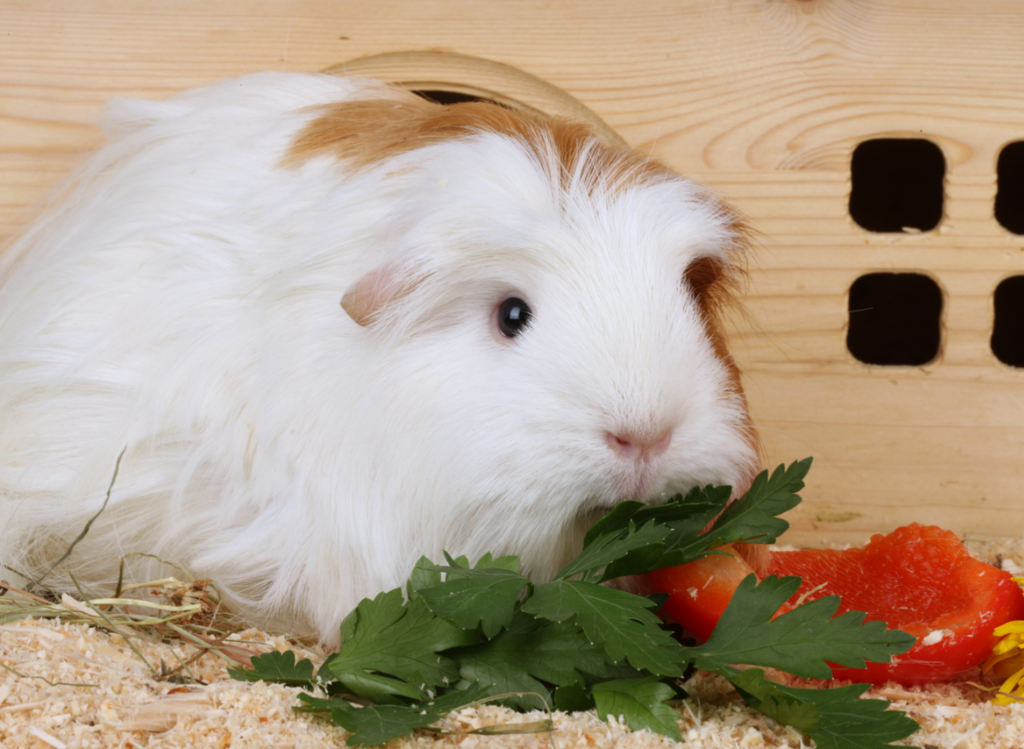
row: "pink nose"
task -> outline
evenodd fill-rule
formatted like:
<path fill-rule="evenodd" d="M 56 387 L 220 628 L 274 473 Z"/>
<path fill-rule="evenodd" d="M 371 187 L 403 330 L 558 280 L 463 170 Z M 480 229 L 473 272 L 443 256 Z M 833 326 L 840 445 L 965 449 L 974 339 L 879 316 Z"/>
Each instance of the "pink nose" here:
<path fill-rule="evenodd" d="M 609 445 L 614 453 L 619 456 L 630 460 L 637 461 L 658 457 L 666 451 L 672 441 L 672 430 L 669 429 L 656 435 L 623 433 L 615 434 L 608 432 L 606 438 Z"/>

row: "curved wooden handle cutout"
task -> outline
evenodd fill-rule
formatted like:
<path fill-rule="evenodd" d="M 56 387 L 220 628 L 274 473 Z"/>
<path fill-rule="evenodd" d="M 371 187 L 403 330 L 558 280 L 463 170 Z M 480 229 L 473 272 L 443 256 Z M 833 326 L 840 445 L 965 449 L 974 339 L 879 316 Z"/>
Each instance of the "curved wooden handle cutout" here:
<path fill-rule="evenodd" d="M 627 147 L 627 143 L 593 111 L 564 91 L 541 79 L 517 68 L 483 58 L 447 52 L 409 51 L 373 55 L 332 66 L 323 72 L 336 75 L 363 75 L 380 79 L 413 91 L 440 90 L 469 95 L 491 100 L 519 110 L 556 116 L 588 125 L 611 145 Z"/>

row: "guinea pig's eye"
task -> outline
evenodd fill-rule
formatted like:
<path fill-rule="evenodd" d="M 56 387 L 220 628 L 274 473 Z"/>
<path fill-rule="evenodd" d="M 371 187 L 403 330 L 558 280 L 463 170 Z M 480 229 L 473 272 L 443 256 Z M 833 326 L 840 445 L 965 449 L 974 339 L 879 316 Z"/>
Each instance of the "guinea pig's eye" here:
<path fill-rule="evenodd" d="M 532 316 L 531 308 L 521 299 L 517 297 L 510 297 L 502 302 L 497 312 L 497 323 L 500 333 L 507 338 L 516 338 L 528 325 Z"/>

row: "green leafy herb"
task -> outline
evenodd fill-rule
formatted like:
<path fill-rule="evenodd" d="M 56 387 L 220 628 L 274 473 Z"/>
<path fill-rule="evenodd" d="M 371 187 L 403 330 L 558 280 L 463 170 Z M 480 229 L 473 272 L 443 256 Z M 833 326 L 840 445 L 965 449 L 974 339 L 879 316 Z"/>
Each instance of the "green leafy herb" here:
<path fill-rule="evenodd" d="M 383 744 L 392 739 L 411 734 L 416 728 L 424 728 L 439 721 L 450 712 L 480 702 L 489 696 L 490 690 L 472 687 L 465 689 L 454 690 L 442 696 L 406 706 L 384 705 L 354 708 L 340 699 L 330 701 L 330 707 L 320 703 L 309 701 L 307 694 L 300 697 L 316 709 L 329 712 L 333 721 L 351 733 L 346 743 L 350 746 L 375 746 Z"/>
<path fill-rule="evenodd" d="M 253 657 L 251 661 L 253 666 L 252 670 L 235 666 L 228 669 L 229 674 L 235 679 L 245 681 L 270 681 L 291 686 L 299 686 L 310 688 L 314 683 L 314 664 L 308 659 L 297 660 L 293 651 L 283 652 L 272 651 L 262 655 Z"/>
<path fill-rule="evenodd" d="M 869 622 L 862 625 L 864 614 L 852 611 L 832 619 L 839 605 L 839 597 L 830 596 L 803 605 L 776 619 L 770 619 L 783 603 L 799 589 L 801 579 L 794 577 L 779 578 L 771 576 L 757 584 L 752 575 L 741 583 L 707 643 L 692 650 L 693 662 L 702 670 L 720 672 L 725 665 L 738 663 L 775 668 L 798 676 L 828 679 L 833 675 L 825 660 L 862 669 L 865 661 L 888 662 L 891 655 L 907 651 L 917 640 L 901 630 L 886 630 L 883 622 Z"/>
<path fill-rule="evenodd" d="M 400 588 L 380 594 L 374 600 L 364 599 L 342 624 L 343 637 L 339 653 L 329 664 L 331 674 L 355 694 L 372 700 L 390 702 L 394 698 L 416 692 L 414 699 L 424 699 L 426 690 L 450 686 L 458 679 L 458 665 L 440 653 L 451 648 L 474 644 L 481 639 L 474 629 L 464 629 L 434 614 L 418 596 L 406 602 Z M 381 700 L 382 689 L 392 694 L 387 700 Z"/>
<path fill-rule="evenodd" d="M 507 704 L 524 709 L 546 709 L 552 702 L 549 685 L 561 687 L 583 686 L 590 677 L 612 678 L 621 672 L 609 667 L 608 658 L 601 646 L 590 643 L 579 627 L 571 624 L 547 622 L 519 611 L 509 628 L 487 642 L 456 651 L 452 654 L 460 664 L 460 675 L 465 683 L 487 684 L 500 693 L 516 695 L 505 700 Z M 591 700 L 587 708 L 594 706 Z"/>
<path fill-rule="evenodd" d="M 866 686 L 816 690 L 785 687 L 766 680 L 765 667 L 807 677 L 830 678 L 829 662 L 858 667 L 908 650 L 915 638 L 851 612 L 834 618 L 839 599 L 826 597 L 772 618 L 799 586 L 799 578 L 769 578 L 757 584 L 752 576 L 741 583 L 711 637 L 701 646 L 684 646 L 663 629 L 655 612 L 661 601 L 602 586 L 604 581 L 697 560 L 722 544 L 740 541 L 771 543 L 789 527 L 777 516 L 796 506 L 810 459 L 757 476 L 746 496 L 731 505 L 729 487 L 699 488 L 659 506 L 624 501 L 589 530 L 581 553 L 549 583 L 536 585 L 520 574 L 518 557 L 484 557 L 473 564 L 446 554 L 447 566 L 420 559 L 406 586 L 363 601 L 341 624 L 341 647 L 314 676 L 313 664 L 279 652 L 253 659 L 253 671 L 233 670 L 235 678 L 268 680 L 326 690 L 326 698 L 303 694 L 300 710 L 324 713 L 350 732 L 349 745 L 377 745 L 440 721 L 449 711 L 489 699 L 521 709 L 596 709 L 600 717 L 621 716 L 634 730 L 646 728 L 679 740 L 678 713 L 670 703 L 682 694 L 677 679 L 693 666 L 729 679 L 750 706 L 805 733 L 823 749 L 880 749 L 915 732 L 918 725 L 880 700 L 860 700 Z"/>
<path fill-rule="evenodd" d="M 888 746 L 887 742 L 911 735 L 919 726 L 902 712 L 887 709 L 890 704 L 884 700 L 863 700 L 859 698 L 871 685 L 862 684 L 830 689 L 802 689 L 783 686 L 767 681 L 761 669 L 740 670 L 729 667 L 726 675 L 751 706 L 781 722 L 794 726 L 812 738 L 819 749 L 861 749 L 865 747 Z"/>
<path fill-rule="evenodd" d="M 669 737 L 677 741 L 681 740 L 681 732 L 676 722 L 679 716 L 676 710 L 664 703 L 676 697 L 676 691 L 653 675 L 641 678 L 609 681 L 597 684 L 592 688 L 598 716 L 603 720 L 607 720 L 609 716 L 630 715 L 630 726 L 635 729 L 646 728 Z"/>
<path fill-rule="evenodd" d="M 681 676 L 685 670 L 685 649 L 660 624 L 660 619 L 650 610 L 655 606 L 652 601 L 644 597 L 590 583 L 563 580 L 535 587 L 533 595 L 522 605 L 522 612 L 553 621 L 574 621 L 582 630 L 590 643 L 601 644 L 612 663 L 618 664 L 627 659 L 633 667 L 666 676 Z"/>
<path fill-rule="evenodd" d="M 479 624 L 485 638 L 492 638 L 511 623 L 517 600 L 529 581 L 519 573 L 519 561 L 517 557 L 503 557 L 493 561 L 488 554 L 472 568 L 449 557 L 450 567 L 431 567 L 433 571 L 447 573 L 447 580 L 417 591 L 434 613 L 465 629 L 473 629 Z"/>

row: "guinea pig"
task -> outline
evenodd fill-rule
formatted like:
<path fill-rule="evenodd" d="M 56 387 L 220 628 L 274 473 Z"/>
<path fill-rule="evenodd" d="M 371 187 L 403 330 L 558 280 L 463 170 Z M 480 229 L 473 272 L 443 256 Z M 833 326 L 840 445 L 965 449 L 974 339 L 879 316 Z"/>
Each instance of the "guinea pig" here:
<path fill-rule="evenodd" d="M 141 550 L 213 580 L 226 603 L 251 622 L 337 643 L 339 622 L 363 598 L 403 584 L 420 556 L 520 554 L 525 575 L 544 582 L 578 552 L 587 526 L 627 497 L 655 502 L 699 484 L 747 485 L 759 467 L 757 444 L 737 370 L 724 345 L 719 316 L 749 246 L 741 219 L 708 190 L 635 151 L 609 145 L 585 127 L 480 101 L 443 106 L 379 82 L 323 75 L 264 73 L 213 84 L 160 101 L 115 100 L 104 114 L 107 143 L 76 172 L 56 200 L 0 258 L 0 558 L 13 584 L 47 573 L 94 516 L 90 529 L 44 584 L 60 590 L 69 571 L 90 590 L 109 594 L 123 554 Z M 167 575 L 162 560 L 135 555 L 127 567 L 136 581 Z"/>

